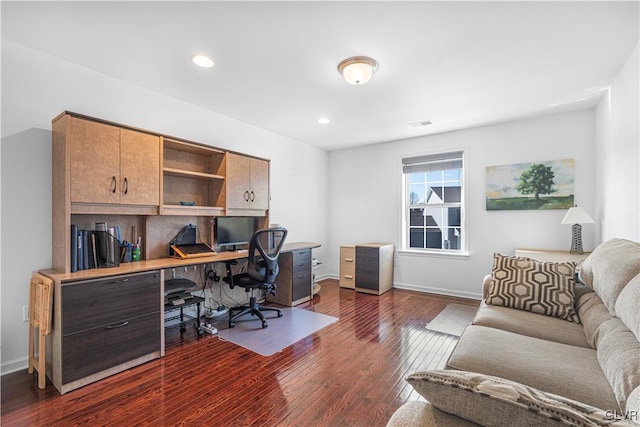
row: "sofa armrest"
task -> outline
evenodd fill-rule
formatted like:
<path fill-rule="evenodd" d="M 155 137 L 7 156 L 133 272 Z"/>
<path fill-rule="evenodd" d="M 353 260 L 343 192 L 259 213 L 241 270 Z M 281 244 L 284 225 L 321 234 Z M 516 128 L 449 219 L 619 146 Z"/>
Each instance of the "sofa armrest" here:
<path fill-rule="evenodd" d="M 484 277 L 482 287 L 482 294 L 483 300 L 487 298 L 490 289 L 492 276 L 493 275 L 489 274 Z"/>

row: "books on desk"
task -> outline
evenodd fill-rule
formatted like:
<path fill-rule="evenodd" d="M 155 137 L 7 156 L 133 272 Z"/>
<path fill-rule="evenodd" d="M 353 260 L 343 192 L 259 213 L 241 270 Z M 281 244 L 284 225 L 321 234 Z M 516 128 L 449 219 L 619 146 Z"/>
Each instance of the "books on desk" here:
<path fill-rule="evenodd" d="M 71 272 L 86 270 L 97 268 L 118 266 L 120 261 L 120 242 L 116 237 L 107 231 L 99 230 L 80 230 L 77 224 L 71 224 L 70 260 Z"/>

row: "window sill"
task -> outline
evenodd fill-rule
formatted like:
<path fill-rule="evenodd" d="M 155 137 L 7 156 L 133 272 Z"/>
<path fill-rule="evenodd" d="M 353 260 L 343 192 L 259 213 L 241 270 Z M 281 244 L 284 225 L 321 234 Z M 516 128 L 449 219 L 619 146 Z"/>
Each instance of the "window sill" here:
<path fill-rule="evenodd" d="M 417 250 L 402 249 L 397 251 L 399 256 L 424 257 L 449 258 L 452 259 L 466 259 L 470 258 L 470 254 L 467 252 L 461 252 L 439 251 Z"/>

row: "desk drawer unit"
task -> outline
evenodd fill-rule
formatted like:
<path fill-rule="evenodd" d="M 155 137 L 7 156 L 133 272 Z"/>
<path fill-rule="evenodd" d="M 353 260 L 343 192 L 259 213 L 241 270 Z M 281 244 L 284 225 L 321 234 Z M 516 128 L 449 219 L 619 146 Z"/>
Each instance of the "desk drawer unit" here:
<path fill-rule="evenodd" d="M 62 287 L 62 302 L 64 309 L 62 313 L 62 334 L 66 335 L 106 325 L 113 324 L 144 314 L 160 311 L 159 299 L 160 289 L 159 273 L 155 272 L 113 277 L 68 284 Z"/>
<path fill-rule="evenodd" d="M 64 384 L 77 380 L 159 350 L 160 346 L 160 317 L 156 312 L 147 315 L 73 334 L 63 337 L 62 366 L 62 380 Z"/>
<path fill-rule="evenodd" d="M 355 289 L 356 258 L 354 245 L 340 246 L 340 276 L 339 285 L 344 288 Z"/>
<path fill-rule="evenodd" d="M 294 251 L 293 255 L 292 294 L 292 301 L 294 304 L 298 301 L 303 302 L 309 300 L 312 294 L 312 273 L 311 269 L 312 265 L 311 253 L 311 249 L 304 249 L 306 250 Z"/>
<path fill-rule="evenodd" d="M 394 246 L 391 244 L 369 243 L 369 244 L 356 245 L 356 263 L 355 286 L 356 291 L 379 295 L 389 290 L 393 287 L 393 262 Z"/>
<path fill-rule="evenodd" d="M 293 306 L 310 300 L 312 296 L 312 270 L 311 249 L 302 249 L 289 252 L 284 252 L 280 254 L 278 262 L 280 270 L 276 280 L 276 295 L 267 295 L 267 301 L 287 306 Z"/>
<path fill-rule="evenodd" d="M 53 346 L 52 383 L 63 393 L 160 356 L 162 335 L 161 320 L 162 315 L 160 294 L 161 286 L 159 270 L 143 273 L 124 275 L 100 279 L 66 283 L 59 287 L 59 307 L 54 311 L 60 320 L 56 326 L 54 321 Z"/>

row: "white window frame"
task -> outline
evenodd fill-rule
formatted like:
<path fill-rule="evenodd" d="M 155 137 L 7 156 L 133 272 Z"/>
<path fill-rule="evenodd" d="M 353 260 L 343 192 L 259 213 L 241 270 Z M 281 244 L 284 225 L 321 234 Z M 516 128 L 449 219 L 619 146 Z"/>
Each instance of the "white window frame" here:
<path fill-rule="evenodd" d="M 401 206 L 402 212 L 401 216 L 402 220 L 401 229 L 400 253 L 422 255 L 420 254 L 458 257 L 461 256 L 468 256 L 469 231 L 467 226 L 468 188 L 467 178 L 468 172 L 468 151 L 465 147 L 456 149 L 444 150 L 419 154 L 401 156 L 400 161 L 400 167 L 402 191 L 402 202 Z M 460 210 L 460 222 L 461 234 L 460 249 L 414 248 L 409 246 L 409 214 L 410 210 L 409 201 L 410 188 L 408 176 L 404 170 L 405 163 L 427 161 L 449 158 L 452 154 L 460 154 L 462 159 L 462 163 L 460 183 L 461 183 Z M 443 202 L 442 207 L 452 206 Z"/>

